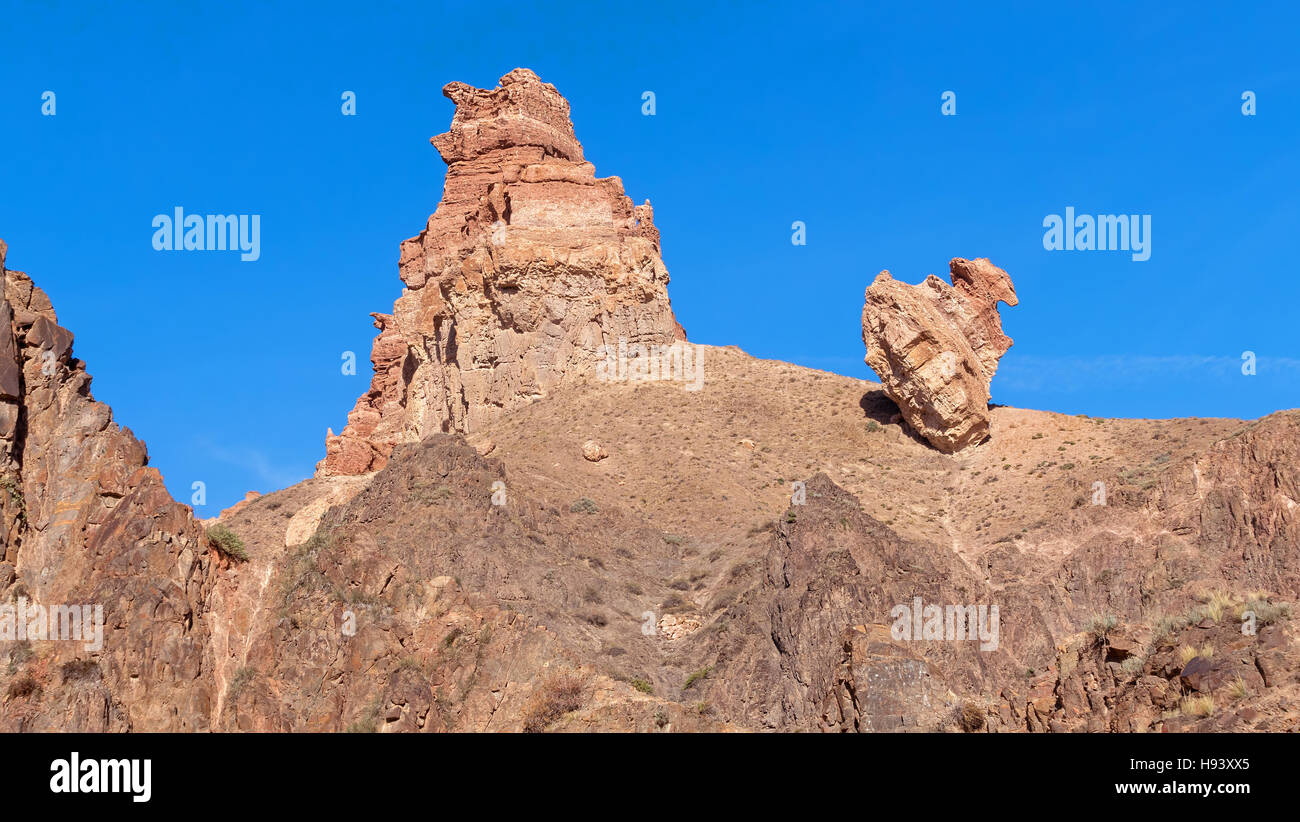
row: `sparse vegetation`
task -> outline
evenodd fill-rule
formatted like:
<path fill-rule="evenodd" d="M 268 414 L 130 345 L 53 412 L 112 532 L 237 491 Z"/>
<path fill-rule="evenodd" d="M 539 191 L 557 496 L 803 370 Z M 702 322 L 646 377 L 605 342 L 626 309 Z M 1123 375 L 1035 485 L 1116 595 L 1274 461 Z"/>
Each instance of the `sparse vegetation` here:
<path fill-rule="evenodd" d="M 22 640 L 14 645 L 9 654 L 8 674 L 12 676 L 17 672 L 20 667 L 35 656 L 29 640 Z"/>
<path fill-rule="evenodd" d="M 592 500 L 586 497 L 582 497 L 572 503 L 569 508 L 570 512 L 579 513 L 594 514 L 599 511 L 598 505 Z"/>
<path fill-rule="evenodd" d="M 1203 695 L 1201 696 L 1189 696 L 1184 698 L 1180 704 L 1180 709 L 1182 713 L 1189 716 L 1204 717 L 1212 715 L 1215 711 L 1216 706 L 1212 695 Z"/>
<path fill-rule="evenodd" d="M 1238 618 L 1243 620 L 1253 614 L 1257 628 L 1274 623 L 1291 616 L 1292 608 L 1290 603 L 1271 603 L 1265 594 L 1257 592 L 1247 596 L 1246 601 L 1239 606 L 1237 610 Z"/>
<path fill-rule="evenodd" d="M 652 684 L 647 680 L 640 678 L 635 678 L 631 680 L 630 684 L 638 691 L 645 694 L 653 694 L 654 689 Z"/>
<path fill-rule="evenodd" d="M 1211 594 L 1208 602 L 1202 607 L 1202 614 L 1217 623 L 1221 620 L 1226 610 L 1232 607 L 1234 603 L 1233 597 L 1226 593 L 1222 592 L 1215 592 Z"/>
<path fill-rule="evenodd" d="M 27 513 L 25 499 L 18 481 L 13 475 L 7 474 L 0 476 L 0 488 L 8 495 L 10 503 L 16 508 L 16 518 L 23 521 L 27 520 Z"/>
<path fill-rule="evenodd" d="M 227 705 L 234 703 L 240 695 L 256 677 L 258 672 L 254 668 L 245 666 L 238 669 L 232 677 L 227 687 L 226 697 L 227 701 Z"/>
<path fill-rule="evenodd" d="M 654 717 L 655 725 L 661 729 L 667 726 L 670 722 L 670 718 L 665 709 L 661 707 L 656 710 Z"/>
<path fill-rule="evenodd" d="M 567 713 L 577 710 L 584 704 L 584 681 L 575 673 L 561 673 L 552 676 L 542 683 L 525 708 L 523 715 L 523 731 L 533 733 L 541 732 Z"/>
<path fill-rule="evenodd" d="M 1112 614 L 1092 616 L 1086 624 L 1085 629 L 1090 632 L 1099 640 L 1104 639 L 1118 624 L 1118 620 L 1116 616 Z"/>
<path fill-rule="evenodd" d="M 381 697 L 376 696 L 367 706 L 360 716 L 345 728 L 345 733 L 372 733 L 377 732 L 379 723 L 381 703 Z"/>
<path fill-rule="evenodd" d="M 694 685 L 708 677 L 712 670 L 712 666 L 708 666 L 694 672 L 687 677 L 683 686 L 683 690 L 687 690 L 693 687 Z"/>
<path fill-rule="evenodd" d="M 211 544 L 220 552 L 232 558 L 245 562 L 250 559 L 242 540 L 230 529 L 226 526 L 221 524 L 212 525 L 207 531 L 206 535 Z"/>
<path fill-rule="evenodd" d="M 985 724 L 985 719 L 984 712 L 976 705 L 970 702 L 966 702 L 958 709 L 958 723 L 964 732 L 971 733 L 981 730 Z"/>
<path fill-rule="evenodd" d="M 1249 691 L 1248 687 L 1243 678 L 1238 676 L 1228 684 L 1228 693 L 1233 700 L 1239 700 L 1244 698 L 1248 695 Z"/>
<path fill-rule="evenodd" d="M 436 504 L 451 498 L 454 494 L 453 490 L 448 486 L 444 484 L 435 485 L 433 481 L 425 480 L 416 480 L 411 486 L 413 499 L 422 504 Z"/>
<path fill-rule="evenodd" d="M 39 683 L 30 675 L 25 675 L 12 681 L 8 687 L 7 692 L 9 699 L 17 699 L 38 696 L 41 690 Z"/>
<path fill-rule="evenodd" d="M 61 667 L 61 674 L 63 682 L 81 681 L 99 677 L 100 672 L 99 664 L 95 660 L 87 659 L 77 659 L 63 663 Z"/>

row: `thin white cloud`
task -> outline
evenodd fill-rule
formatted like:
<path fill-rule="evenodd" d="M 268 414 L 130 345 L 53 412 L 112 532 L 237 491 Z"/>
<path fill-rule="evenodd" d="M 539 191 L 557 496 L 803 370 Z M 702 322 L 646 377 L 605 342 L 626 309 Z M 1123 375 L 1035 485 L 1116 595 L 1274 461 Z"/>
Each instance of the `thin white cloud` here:
<path fill-rule="evenodd" d="M 256 477 L 259 484 L 268 492 L 288 487 L 306 478 L 300 471 L 275 464 L 262 452 L 252 447 L 215 444 L 209 440 L 203 439 L 198 441 L 199 448 L 211 458 L 222 463 L 244 469 Z"/>
<path fill-rule="evenodd" d="M 1223 381 L 1242 378 L 1243 361 L 1239 356 L 1157 355 L 1036 356 L 1028 355 L 1004 358 L 995 379 L 995 384 L 1002 389 L 1027 390 L 1053 389 L 1063 391 L 1085 390 L 1099 385 L 1142 384 L 1192 379 Z M 1300 380 L 1300 358 L 1257 356 L 1255 366 L 1257 377 L 1283 376 Z"/>

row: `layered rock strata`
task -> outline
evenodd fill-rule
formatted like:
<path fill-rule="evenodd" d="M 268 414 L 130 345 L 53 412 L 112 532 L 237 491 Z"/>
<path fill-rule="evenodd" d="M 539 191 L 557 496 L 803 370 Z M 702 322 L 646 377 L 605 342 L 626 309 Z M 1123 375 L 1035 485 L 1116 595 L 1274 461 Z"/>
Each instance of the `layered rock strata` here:
<path fill-rule="evenodd" d="M 915 287 L 895 280 L 884 270 L 866 290 L 861 329 L 866 347 L 865 361 L 880 377 L 885 392 L 898 406 L 903 417 L 914 430 L 939 450 L 951 454 L 989 438 L 989 386 L 1002 356 L 1013 343 L 1002 331 L 997 303 L 1016 305 L 1018 301 L 1009 275 L 986 259 L 969 260 L 957 257 L 950 262 L 951 286 L 932 274 Z"/>
<path fill-rule="evenodd" d="M 502 414 L 537 399 L 565 381 L 594 376 L 597 348 L 620 343 L 669 344 L 685 336 L 670 307 L 664 266 L 650 203 L 634 206 L 617 177 L 597 178 L 575 136 L 566 99 L 526 68 L 502 76 L 499 87 L 485 91 L 454 81 L 442 91 L 457 106 L 449 131 L 430 140 L 448 166 L 442 200 L 421 234 L 401 244 L 399 271 L 405 287 L 391 314 L 372 314 L 379 333 L 372 348 L 373 379 L 339 435 L 329 434 L 318 475 L 360 474 L 381 469 L 396 443 L 417 441 L 436 432 L 471 433 Z"/>

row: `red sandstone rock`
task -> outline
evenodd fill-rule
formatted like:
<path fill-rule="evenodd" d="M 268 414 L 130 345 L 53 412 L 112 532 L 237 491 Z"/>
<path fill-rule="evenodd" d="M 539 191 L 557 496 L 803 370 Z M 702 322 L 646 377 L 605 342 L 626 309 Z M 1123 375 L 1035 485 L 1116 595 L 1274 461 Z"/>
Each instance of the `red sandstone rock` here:
<path fill-rule="evenodd" d="M 866 290 L 862 324 L 867 353 L 864 361 L 880 376 L 885 393 L 896 402 L 909 425 L 938 449 L 949 454 L 983 441 L 989 436 L 989 386 L 999 361 L 1013 342 L 1002 331 L 997 302 L 1018 303 L 1009 275 L 986 259 L 968 260 L 957 257 L 950 262 L 951 287 L 932 274 L 916 287 L 896 281 L 884 270 Z"/>
<path fill-rule="evenodd" d="M 203 529 L 188 508 L 170 498 L 156 469 L 147 466 L 146 446 L 113 421 L 111 409 L 91 397 L 85 365 L 72 356 L 73 334 L 61 327 L 48 298 L 25 273 L 4 269 L 6 245 L 0 240 L 0 518 L 0 598 L 48 607 L 91 603 L 103 607 L 104 647 L 92 655 L 81 641 L 44 642 L 15 675 L 32 677 L 41 689 L 39 714 L 11 701 L 0 712 L 0 730 L 207 730 L 214 687 L 210 671 L 207 626 L 199 619 L 214 581 Z M 95 671 L 85 682 L 51 673 L 74 661 Z"/>
<path fill-rule="evenodd" d="M 317 467 L 318 475 L 359 474 L 381 469 L 395 445 L 439 432 L 471 433 L 502 414 L 539 398 L 562 382 L 594 375 L 597 347 L 627 342 L 665 345 L 686 337 L 671 310 L 667 293 L 668 273 L 662 262 L 650 203 L 634 206 L 617 177 L 597 178 L 574 133 L 567 100 L 532 72 L 521 67 L 502 77 L 498 88 L 486 90 L 451 82 L 442 92 L 457 105 L 450 130 L 430 140 L 448 165 L 443 198 L 423 233 L 402 243 L 399 270 L 406 287 L 390 314 L 373 314 L 380 332 L 371 351 L 374 374 L 369 391 L 359 399 L 340 435 L 328 434 L 325 459 Z"/>

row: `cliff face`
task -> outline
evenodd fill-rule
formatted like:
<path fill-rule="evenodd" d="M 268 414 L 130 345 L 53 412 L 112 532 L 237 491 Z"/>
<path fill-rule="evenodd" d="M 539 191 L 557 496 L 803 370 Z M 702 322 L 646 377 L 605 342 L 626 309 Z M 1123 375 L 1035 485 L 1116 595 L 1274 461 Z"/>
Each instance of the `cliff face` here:
<path fill-rule="evenodd" d="M 318 475 L 361 474 L 381 468 L 395 445 L 439 432 L 469 433 L 569 381 L 594 376 L 596 348 L 620 343 L 670 344 L 685 335 L 674 319 L 667 293 L 668 273 L 660 259 L 659 238 L 649 203 L 634 207 L 617 177 L 597 178 L 574 133 L 567 100 L 528 69 L 515 69 L 489 91 L 451 82 L 442 92 L 457 105 L 450 130 L 431 139 L 448 167 L 442 200 L 421 235 L 402 243 L 399 268 L 405 288 L 390 314 L 373 314 L 379 332 L 372 350 L 374 375 L 369 391 L 359 399 L 342 433 L 329 435 Z"/>
<path fill-rule="evenodd" d="M 188 508 L 171 499 L 157 470 L 148 466 L 145 446 L 113 421 L 111 409 L 93 399 L 84 363 L 72 357 L 73 334 L 60 326 L 48 296 L 24 273 L 4 269 L 6 245 L 0 242 L 3 291 L 0 307 L 0 510 L 4 513 L 0 539 L 0 599 L 15 609 L 0 616 L 0 632 L 8 651 L 7 689 L 0 724 L 4 730 L 195 730 L 207 728 L 213 685 L 211 666 L 205 663 L 209 637 L 201 616 L 220 562 Z M 32 627 L 43 616 L 62 615 L 70 635 L 75 629 L 67 606 L 76 606 L 84 639 L 49 641 Z M 92 635 L 96 605 L 102 611 L 102 647 Z"/>

